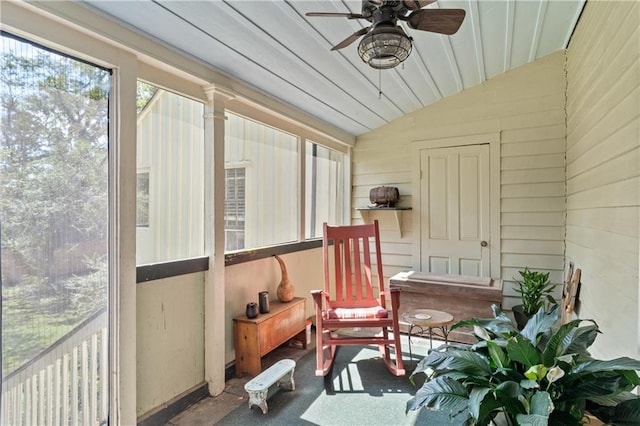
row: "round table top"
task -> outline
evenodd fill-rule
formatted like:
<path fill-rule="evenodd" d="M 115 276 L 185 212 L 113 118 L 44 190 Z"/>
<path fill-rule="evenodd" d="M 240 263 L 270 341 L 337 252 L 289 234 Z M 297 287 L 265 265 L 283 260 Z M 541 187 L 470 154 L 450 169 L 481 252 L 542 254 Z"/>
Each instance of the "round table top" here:
<path fill-rule="evenodd" d="M 442 327 L 447 326 L 453 323 L 454 319 L 452 315 L 446 312 L 429 309 L 414 309 L 406 312 L 402 314 L 402 321 L 408 323 L 425 327 Z"/>

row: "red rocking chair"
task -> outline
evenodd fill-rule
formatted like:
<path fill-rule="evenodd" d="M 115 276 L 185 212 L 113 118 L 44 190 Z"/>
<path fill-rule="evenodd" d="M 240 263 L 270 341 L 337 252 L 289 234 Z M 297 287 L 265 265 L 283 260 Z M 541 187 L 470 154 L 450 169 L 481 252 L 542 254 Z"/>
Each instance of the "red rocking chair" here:
<path fill-rule="evenodd" d="M 406 374 L 403 365 L 398 321 L 399 289 L 391 289 L 391 310 L 387 309 L 381 257 L 378 221 L 371 224 L 347 226 L 328 226 L 325 222 L 323 236 L 324 290 L 313 290 L 312 294 L 316 312 L 316 353 L 317 357 L 316 376 L 326 376 L 332 366 L 337 345 L 358 345 L 377 344 L 388 369 L 397 377 Z M 341 329 L 358 329 L 361 328 L 377 328 L 379 332 L 374 335 L 360 336 L 342 336 L 337 332 Z M 395 361 L 391 357 L 390 346 L 394 347 Z M 374 278 L 372 272 L 372 259 L 376 269 Z M 372 244 L 376 252 L 371 254 Z M 391 327 L 393 337 L 388 333 Z"/>

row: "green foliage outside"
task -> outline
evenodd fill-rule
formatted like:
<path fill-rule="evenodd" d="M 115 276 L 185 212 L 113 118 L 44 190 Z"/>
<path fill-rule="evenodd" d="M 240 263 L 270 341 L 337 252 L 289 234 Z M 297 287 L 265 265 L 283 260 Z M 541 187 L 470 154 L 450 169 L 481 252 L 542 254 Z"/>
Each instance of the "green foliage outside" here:
<path fill-rule="evenodd" d="M 108 71 L 57 55 L 3 35 L 0 56 L 0 210 L 2 261 L 2 330 L 3 376 L 29 360 L 107 303 L 108 195 L 108 97 L 111 76 Z"/>

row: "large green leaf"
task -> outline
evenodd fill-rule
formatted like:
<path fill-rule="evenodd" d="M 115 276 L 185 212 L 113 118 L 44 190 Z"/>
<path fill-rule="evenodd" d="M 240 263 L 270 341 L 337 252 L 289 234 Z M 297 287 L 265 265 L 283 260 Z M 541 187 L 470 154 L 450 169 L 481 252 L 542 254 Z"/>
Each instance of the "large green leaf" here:
<path fill-rule="evenodd" d="M 604 422 L 608 424 L 625 426 L 626 425 L 632 425 L 636 426 L 640 424 L 640 399 L 636 398 L 635 399 L 622 402 L 614 407 L 608 407 L 600 409 L 594 409 L 590 408 L 590 412 Z"/>
<path fill-rule="evenodd" d="M 508 356 L 502 349 L 502 348 L 492 341 L 488 341 L 487 344 L 489 355 L 491 359 L 497 368 L 504 368 L 508 366 L 509 362 Z"/>
<path fill-rule="evenodd" d="M 571 374 L 577 374 L 599 372 L 605 371 L 628 370 L 640 370 L 640 360 L 636 360 L 628 357 L 622 357 L 610 360 L 592 360 L 584 362 L 579 365 L 571 371 Z"/>
<path fill-rule="evenodd" d="M 608 372 L 604 373 L 597 373 L 582 375 L 579 380 L 572 383 L 565 389 L 562 399 L 582 399 L 615 394 L 625 390 L 623 387 L 626 383 L 625 378 L 614 372 Z"/>
<path fill-rule="evenodd" d="M 543 426 L 547 426 L 550 414 L 554 411 L 554 406 L 549 393 L 541 391 L 534 394 L 531 399 L 530 406 L 530 414 L 518 414 L 516 418 L 519 425 Z"/>
<path fill-rule="evenodd" d="M 469 411 L 473 419 L 479 419 L 480 413 L 481 405 L 486 395 L 492 390 L 488 387 L 484 387 L 480 388 L 478 387 L 474 387 L 469 394 Z"/>
<path fill-rule="evenodd" d="M 454 330 L 458 328 L 465 328 L 467 327 L 472 328 L 476 326 L 480 327 L 494 334 L 492 335 L 503 337 L 517 334 L 517 329 L 509 319 L 489 319 L 471 318 L 473 319 L 463 320 L 452 325 L 451 330 Z"/>
<path fill-rule="evenodd" d="M 451 350 L 438 356 L 440 357 L 437 364 L 431 367 L 435 369 L 438 374 L 447 371 L 455 371 L 472 376 L 486 376 L 491 375 L 492 371 L 490 367 L 488 359 L 482 355 L 474 352 Z"/>
<path fill-rule="evenodd" d="M 552 334 L 547 343 L 543 352 L 543 364 L 548 367 L 550 367 L 556 364 L 556 358 L 564 354 L 561 349 L 563 341 L 568 334 L 579 325 L 580 321 L 572 321 L 566 324 L 565 324 L 558 328 L 555 333 Z"/>
<path fill-rule="evenodd" d="M 587 348 L 593 343 L 599 331 L 597 324 L 593 323 L 592 325 L 582 326 L 572 330 L 566 335 L 562 341 L 559 351 L 559 355 L 570 354 L 572 353 L 582 355 L 588 354 Z"/>
<path fill-rule="evenodd" d="M 519 426 L 548 426 L 548 417 L 535 414 L 528 414 L 530 415 L 522 414 L 518 414 L 516 417 Z"/>
<path fill-rule="evenodd" d="M 539 364 L 541 355 L 529 340 L 526 340 L 520 336 L 517 336 L 509 340 L 507 347 L 507 351 L 509 358 L 513 361 L 518 362 L 524 365 L 526 370 L 527 369 L 534 365 Z"/>
<path fill-rule="evenodd" d="M 531 399 L 531 414 L 535 414 L 543 416 L 548 417 L 554 409 L 554 405 L 552 401 L 549 392 L 541 391 L 534 394 Z"/>
<path fill-rule="evenodd" d="M 612 407 L 617 405 L 624 401 L 636 399 L 638 398 L 638 395 L 626 391 L 613 395 L 609 395 L 594 397 L 590 397 L 588 400 L 599 405 L 604 406 L 608 406 Z"/>
<path fill-rule="evenodd" d="M 467 404 L 469 396 L 467 390 L 462 384 L 455 380 L 447 377 L 437 377 L 436 379 L 426 382 L 416 393 L 416 395 L 407 402 L 406 411 L 418 409 L 424 407 L 430 408 L 436 410 L 454 409 L 462 404 Z"/>
<path fill-rule="evenodd" d="M 521 388 L 518 382 L 512 381 L 505 381 L 496 386 L 495 392 L 498 397 L 503 399 L 510 398 L 517 398 L 521 393 Z"/>
<path fill-rule="evenodd" d="M 558 316 L 558 307 L 556 304 L 548 314 L 544 308 L 540 308 L 535 315 L 531 317 L 520 334 L 535 344 L 537 343 L 538 335 L 545 333 L 550 330 L 553 325 L 557 322 Z"/>

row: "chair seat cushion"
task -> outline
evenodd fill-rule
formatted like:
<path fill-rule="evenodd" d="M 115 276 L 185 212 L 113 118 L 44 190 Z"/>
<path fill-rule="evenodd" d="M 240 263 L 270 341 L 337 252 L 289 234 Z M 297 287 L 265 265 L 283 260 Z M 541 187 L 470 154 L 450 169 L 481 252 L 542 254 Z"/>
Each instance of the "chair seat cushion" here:
<path fill-rule="evenodd" d="M 326 311 L 324 317 L 330 319 L 365 319 L 388 318 L 388 311 L 384 308 L 380 306 L 373 306 L 375 307 L 359 308 L 331 308 Z"/>

